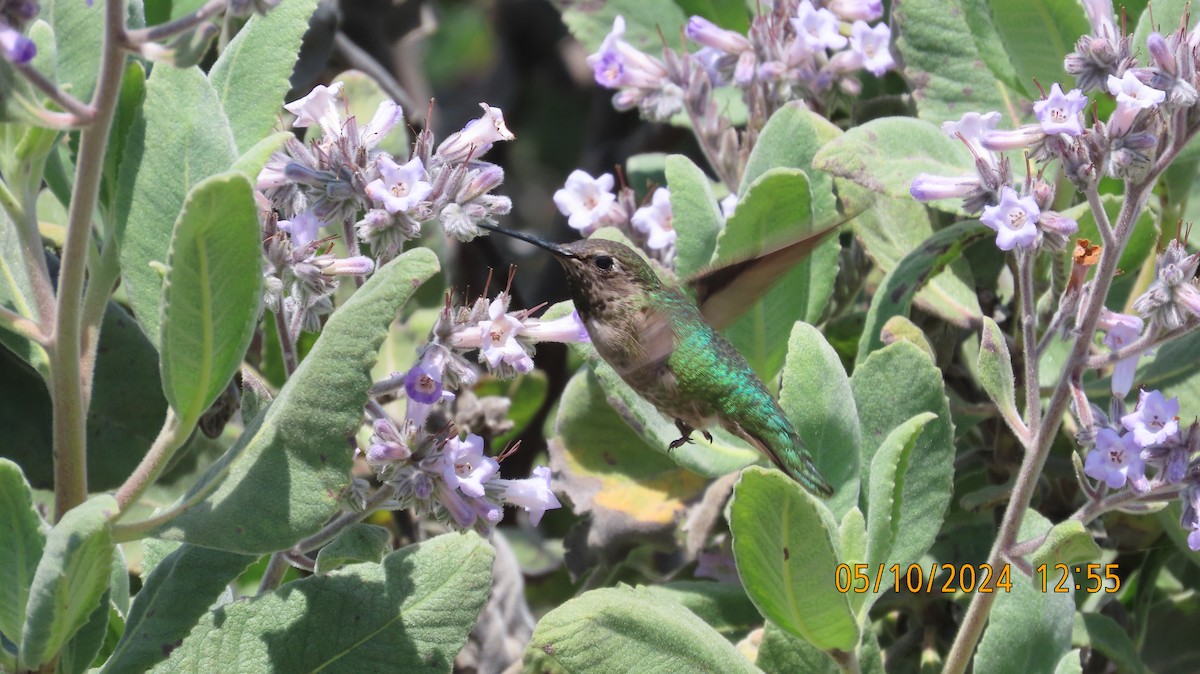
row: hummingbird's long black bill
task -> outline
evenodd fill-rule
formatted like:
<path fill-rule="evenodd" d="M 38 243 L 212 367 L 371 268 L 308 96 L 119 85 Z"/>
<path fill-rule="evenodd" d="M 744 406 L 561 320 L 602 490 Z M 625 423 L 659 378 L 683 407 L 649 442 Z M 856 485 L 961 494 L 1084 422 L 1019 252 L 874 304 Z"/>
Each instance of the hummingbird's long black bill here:
<path fill-rule="evenodd" d="M 574 257 L 574 254 L 567 250 L 561 245 L 531 234 L 508 229 L 490 223 L 482 222 L 478 222 L 476 226 L 501 234 L 524 241 L 547 250 L 558 255 L 566 257 Z"/>

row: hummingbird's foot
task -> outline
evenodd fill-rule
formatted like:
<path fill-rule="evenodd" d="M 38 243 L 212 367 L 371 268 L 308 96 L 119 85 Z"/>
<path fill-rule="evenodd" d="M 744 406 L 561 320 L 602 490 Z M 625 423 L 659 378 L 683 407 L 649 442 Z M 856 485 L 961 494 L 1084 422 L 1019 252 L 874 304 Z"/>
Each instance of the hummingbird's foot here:
<path fill-rule="evenodd" d="M 702 430 L 701 432 L 705 438 L 709 443 L 713 443 L 713 438 L 711 434 L 706 430 Z"/>
<path fill-rule="evenodd" d="M 676 426 L 681 433 L 681 437 L 673 441 L 669 445 L 669 450 L 673 450 L 693 441 L 691 439 L 691 434 L 695 429 L 682 420 L 678 418 L 674 420 Z M 706 437 L 711 441 L 711 437 L 707 431 L 702 431 Z"/>

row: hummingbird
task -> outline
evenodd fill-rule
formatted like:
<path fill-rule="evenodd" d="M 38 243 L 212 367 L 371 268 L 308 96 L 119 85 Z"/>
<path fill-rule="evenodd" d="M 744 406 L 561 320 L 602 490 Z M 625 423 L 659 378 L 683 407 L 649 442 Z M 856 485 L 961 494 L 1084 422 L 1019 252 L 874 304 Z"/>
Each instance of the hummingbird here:
<path fill-rule="evenodd" d="M 688 281 L 697 301 L 678 287 L 664 282 L 637 251 L 617 241 L 588 239 L 562 244 L 488 223 L 477 223 L 483 228 L 531 243 L 550 252 L 565 270 L 569 293 L 599 356 L 637 393 L 673 422 L 682 436 L 668 444 L 671 450 L 691 441 L 692 432 L 699 430 L 711 443 L 710 427 L 717 425 L 742 438 L 766 456 L 777 467 L 813 494 L 829 497 L 834 490 L 821 475 L 793 425 L 742 355 L 718 331 L 753 303 L 745 298 L 761 296 L 786 269 L 805 257 L 841 223 L 818 229 L 804 237 L 770 252 L 701 273 Z"/>

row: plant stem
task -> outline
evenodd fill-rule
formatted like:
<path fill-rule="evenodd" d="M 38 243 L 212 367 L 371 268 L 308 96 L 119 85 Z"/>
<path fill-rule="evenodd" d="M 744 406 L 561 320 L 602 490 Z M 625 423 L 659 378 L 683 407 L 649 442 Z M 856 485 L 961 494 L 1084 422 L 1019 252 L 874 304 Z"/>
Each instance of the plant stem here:
<path fill-rule="evenodd" d="M 120 268 L 118 249 L 114 236 L 110 234 L 97 263 L 92 269 L 83 299 L 82 319 L 81 370 L 84 389 L 83 393 L 85 405 L 90 405 L 94 370 L 98 349 L 100 330 L 110 296 L 119 278 Z"/>
<path fill-rule="evenodd" d="M 36 88 L 41 91 L 70 114 L 76 125 L 85 125 L 95 119 L 97 112 L 94 106 L 86 105 L 60 89 L 57 85 L 28 63 L 11 63 L 22 75 L 28 81 Z"/>
<path fill-rule="evenodd" d="M 206 4 L 193 12 L 177 19 L 148 28 L 128 31 L 124 38 L 124 45 L 136 51 L 143 43 L 160 41 L 183 33 L 206 21 L 226 8 L 227 0 L 210 0 Z"/>
<path fill-rule="evenodd" d="M 292 338 L 289 325 L 284 316 L 284 310 L 281 302 L 281 304 L 278 311 L 274 312 L 274 316 L 277 334 L 280 343 L 281 353 L 286 375 L 289 376 L 294 373 L 298 365 L 295 343 Z"/>
<path fill-rule="evenodd" d="M 1145 181 L 1128 187 L 1112 236 L 1115 245 L 1105 245 L 1092 282 L 1093 286 L 1070 354 L 1064 366 L 1063 374 L 1052 392 L 1042 423 L 1029 424 L 1032 439 L 1021 465 L 1011 496 L 988 560 L 993 568 L 999 568 L 1007 558 L 1028 508 L 1048 456 L 1050 447 L 1060 427 L 1070 399 L 1070 380 L 1086 366 L 1088 353 L 1099 317 L 1116 271 L 1120 257 L 1158 174 L 1151 174 Z M 945 664 L 943 674 L 962 674 L 966 669 L 988 619 L 991 607 L 996 597 L 995 593 L 977 593 L 973 597 Z M 1102 216 L 1097 212 L 1096 216 L 1098 223 Z"/>
<path fill-rule="evenodd" d="M 163 427 L 149 450 L 137 467 L 117 491 L 116 499 L 122 513 L 127 510 L 161 474 L 178 448 L 184 444 L 190 435 L 191 428 L 184 429 L 173 409 L 168 408 Z"/>
<path fill-rule="evenodd" d="M 1022 347 L 1024 363 L 1025 391 L 1026 395 L 1025 428 L 1029 430 L 1029 438 L 1041 424 L 1041 406 L 1038 343 L 1036 329 L 1037 317 L 1033 278 L 1034 254 L 1032 250 L 1021 251 L 1017 256 L 1017 271 L 1021 308 L 1020 319 L 1022 334 Z"/>
<path fill-rule="evenodd" d="M 99 191 L 108 138 L 123 75 L 124 53 L 121 48 L 125 35 L 125 6 L 123 0 L 105 0 L 105 30 L 98 79 L 91 107 L 95 110 L 94 122 L 81 132 L 73 194 L 69 209 L 66 237 L 63 247 L 56 308 L 57 321 L 47 349 L 52 373 L 50 385 L 53 408 L 55 485 L 55 520 L 60 519 L 70 509 L 83 502 L 87 494 L 86 457 L 86 426 L 87 414 L 80 363 L 82 299 L 86 273 L 85 264 Z"/>

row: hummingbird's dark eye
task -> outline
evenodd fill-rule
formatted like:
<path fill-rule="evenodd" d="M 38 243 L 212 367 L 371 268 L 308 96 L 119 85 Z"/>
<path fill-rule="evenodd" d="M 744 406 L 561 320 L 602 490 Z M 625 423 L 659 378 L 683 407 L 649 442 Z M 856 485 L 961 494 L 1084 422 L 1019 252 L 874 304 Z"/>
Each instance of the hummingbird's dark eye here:
<path fill-rule="evenodd" d="M 612 257 L 605 255 L 601 255 L 593 258 L 593 264 L 599 269 L 603 271 L 609 271 L 613 266 L 614 262 Z"/>

